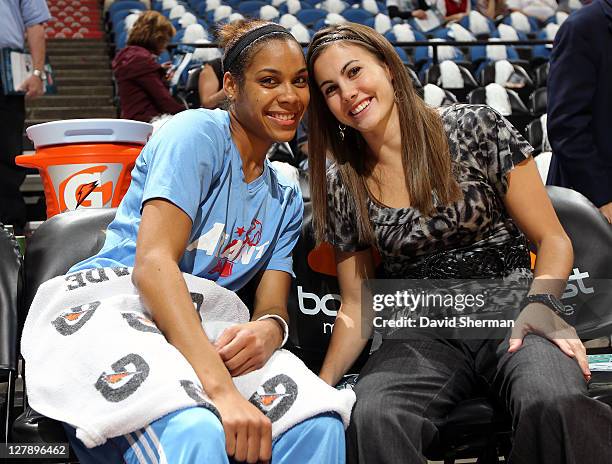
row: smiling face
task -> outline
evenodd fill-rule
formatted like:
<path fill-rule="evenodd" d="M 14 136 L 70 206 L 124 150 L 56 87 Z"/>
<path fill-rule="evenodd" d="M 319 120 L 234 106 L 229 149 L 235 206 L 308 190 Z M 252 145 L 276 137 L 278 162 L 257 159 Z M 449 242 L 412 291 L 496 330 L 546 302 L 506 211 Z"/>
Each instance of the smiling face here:
<path fill-rule="evenodd" d="M 224 87 L 228 96 L 233 103 L 232 110 L 240 125 L 253 136 L 267 142 L 287 142 L 292 140 L 309 101 L 308 78 L 305 61 L 301 47 L 294 40 L 275 40 L 264 45 L 255 53 L 244 74 L 244 78 L 239 83 L 227 72 L 224 77 Z"/>
<path fill-rule="evenodd" d="M 355 129 L 363 134 L 383 130 L 395 110 L 394 93 L 391 74 L 387 66 L 371 53 L 361 46 L 346 42 L 338 42 L 328 46 L 320 54 L 314 64 L 314 75 L 316 83 L 322 93 L 324 99 L 332 113 L 339 122 Z"/>

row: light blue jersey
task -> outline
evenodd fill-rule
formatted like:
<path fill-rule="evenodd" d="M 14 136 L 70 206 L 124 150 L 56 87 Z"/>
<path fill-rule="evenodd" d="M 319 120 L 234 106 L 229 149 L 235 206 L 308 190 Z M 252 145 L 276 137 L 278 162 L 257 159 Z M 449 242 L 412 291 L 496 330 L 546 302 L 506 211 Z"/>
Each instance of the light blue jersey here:
<path fill-rule="evenodd" d="M 225 288 L 237 290 L 247 283 L 259 270 L 280 270 L 292 274 L 291 253 L 300 235 L 303 210 L 303 203 L 299 187 L 281 178 L 266 159 L 262 175 L 247 185 L 244 179 L 241 157 L 231 137 L 229 115 L 226 111 L 200 109 L 184 111 L 172 118 L 149 141 L 136 161 L 131 184 L 119 207 L 115 218 L 108 228 L 104 246 L 98 254 L 72 267 L 69 272 L 95 267 L 134 266 L 136 240 L 143 206 L 146 201 L 155 198 L 167 199 L 186 213 L 191 219 L 193 224 L 186 250 L 179 263 L 181 271 L 216 281 Z"/>

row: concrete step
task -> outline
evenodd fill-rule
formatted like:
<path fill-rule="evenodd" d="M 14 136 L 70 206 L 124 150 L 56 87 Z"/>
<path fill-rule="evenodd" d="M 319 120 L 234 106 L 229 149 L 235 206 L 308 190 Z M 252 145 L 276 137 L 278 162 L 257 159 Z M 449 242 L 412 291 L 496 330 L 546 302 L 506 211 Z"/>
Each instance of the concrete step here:
<path fill-rule="evenodd" d="M 55 78 L 58 80 L 63 78 L 86 77 L 91 78 L 110 79 L 112 75 L 112 71 L 109 69 L 89 69 L 85 68 L 83 69 L 61 69 L 55 70 Z"/>
<path fill-rule="evenodd" d="M 47 55 L 51 61 L 53 59 L 78 58 L 88 58 L 95 59 L 95 57 L 99 57 L 109 58 L 110 54 L 108 49 L 84 49 L 86 50 L 66 48 L 64 49 L 59 49 L 48 52 Z"/>
<path fill-rule="evenodd" d="M 77 96 L 71 95 L 47 95 L 28 101 L 27 108 L 38 108 L 73 107 L 96 106 L 107 106 L 112 105 L 112 98 L 109 96 L 103 96 L 81 95 Z"/>
<path fill-rule="evenodd" d="M 57 39 L 48 39 L 46 42 L 48 47 L 52 47 L 67 44 L 80 46 L 99 45 L 105 45 L 105 42 L 98 39 Z"/>
<path fill-rule="evenodd" d="M 61 86 L 105 86 L 107 85 L 112 87 L 112 81 L 109 75 L 108 77 L 104 78 L 96 77 L 56 77 L 55 79 L 58 90 L 61 92 Z"/>
<path fill-rule="evenodd" d="M 54 56 L 49 56 L 49 61 L 54 71 L 56 70 L 71 69 L 110 69 L 110 58 L 106 55 L 99 55 L 93 56 L 86 55 L 82 56 L 64 56 L 60 57 Z"/>
<path fill-rule="evenodd" d="M 88 86 L 76 85 L 74 86 L 70 85 L 66 85 L 58 86 L 58 96 L 104 96 L 112 98 L 113 94 L 113 88 L 112 84 L 108 85 L 100 85 L 92 84 Z"/>
<path fill-rule="evenodd" d="M 108 106 L 74 107 L 54 107 L 30 108 L 26 110 L 26 119 L 65 119 L 88 118 L 113 118 L 117 117 L 117 111 L 115 107 L 110 105 Z"/>

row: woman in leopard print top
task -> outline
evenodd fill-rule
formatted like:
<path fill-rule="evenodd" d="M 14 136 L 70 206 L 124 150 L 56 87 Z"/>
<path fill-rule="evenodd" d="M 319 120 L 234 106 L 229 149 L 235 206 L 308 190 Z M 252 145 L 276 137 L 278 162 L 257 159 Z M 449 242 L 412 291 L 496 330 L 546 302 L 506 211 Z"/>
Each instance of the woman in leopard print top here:
<path fill-rule="evenodd" d="M 552 208 L 531 155 L 532 148 L 502 116 L 486 106 L 457 105 L 436 113 L 416 97 L 403 65 L 388 42 L 372 29 L 352 23 L 323 29 L 313 36 L 307 57 L 311 87 L 309 159 L 316 240 L 331 242 L 334 247 L 342 301 L 320 377 L 334 385 L 357 359 L 372 331 L 372 308 L 362 306 L 362 283 L 375 275 L 372 249 L 380 254 L 382 274 L 391 278 L 502 278 L 515 273 L 531 275 L 525 236 L 537 247 L 538 257 L 530 292 L 558 298 L 563 292 L 573 261 L 572 247 Z M 507 339 L 448 339 L 435 332 L 424 338 L 385 339 L 368 360 L 355 387 L 357 401 L 347 436 L 348 463 L 425 463 L 424 455 L 437 438 L 436 422 L 446 417 L 456 404 L 475 395 L 482 384 L 507 407 L 514 421 L 514 442 L 509 461 L 519 463 L 612 462 L 612 449 L 605 444 L 612 429 L 612 414 L 606 406 L 588 397 L 586 381 L 590 376 L 584 348 L 572 327 L 543 303 L 530 303 L 523 308 Z M 332 156 L 337 164 L 325 173 L 326 155 Z"/>

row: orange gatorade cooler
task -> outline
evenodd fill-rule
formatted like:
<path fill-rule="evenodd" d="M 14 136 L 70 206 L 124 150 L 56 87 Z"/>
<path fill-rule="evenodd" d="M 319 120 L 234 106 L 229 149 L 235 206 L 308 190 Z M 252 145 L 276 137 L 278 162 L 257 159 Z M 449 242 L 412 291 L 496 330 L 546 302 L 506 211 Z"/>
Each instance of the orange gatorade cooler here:
<path fill-rule="evenodd" d="M 65 211 L 81 208 L 117 207 L 127 190 L 131 181 L 131 171 L 137 157 L 153 131 L 151 124 L 136 121 L 117 119 L 73 119 L 40 124 L 29 127 L 26 132 L 28 136 L 33 142 L 36 150 L 34 154 L 16 156 L 16 163 L 21 166 L 39 169 L 45 193 L 48 218 Z"/>

